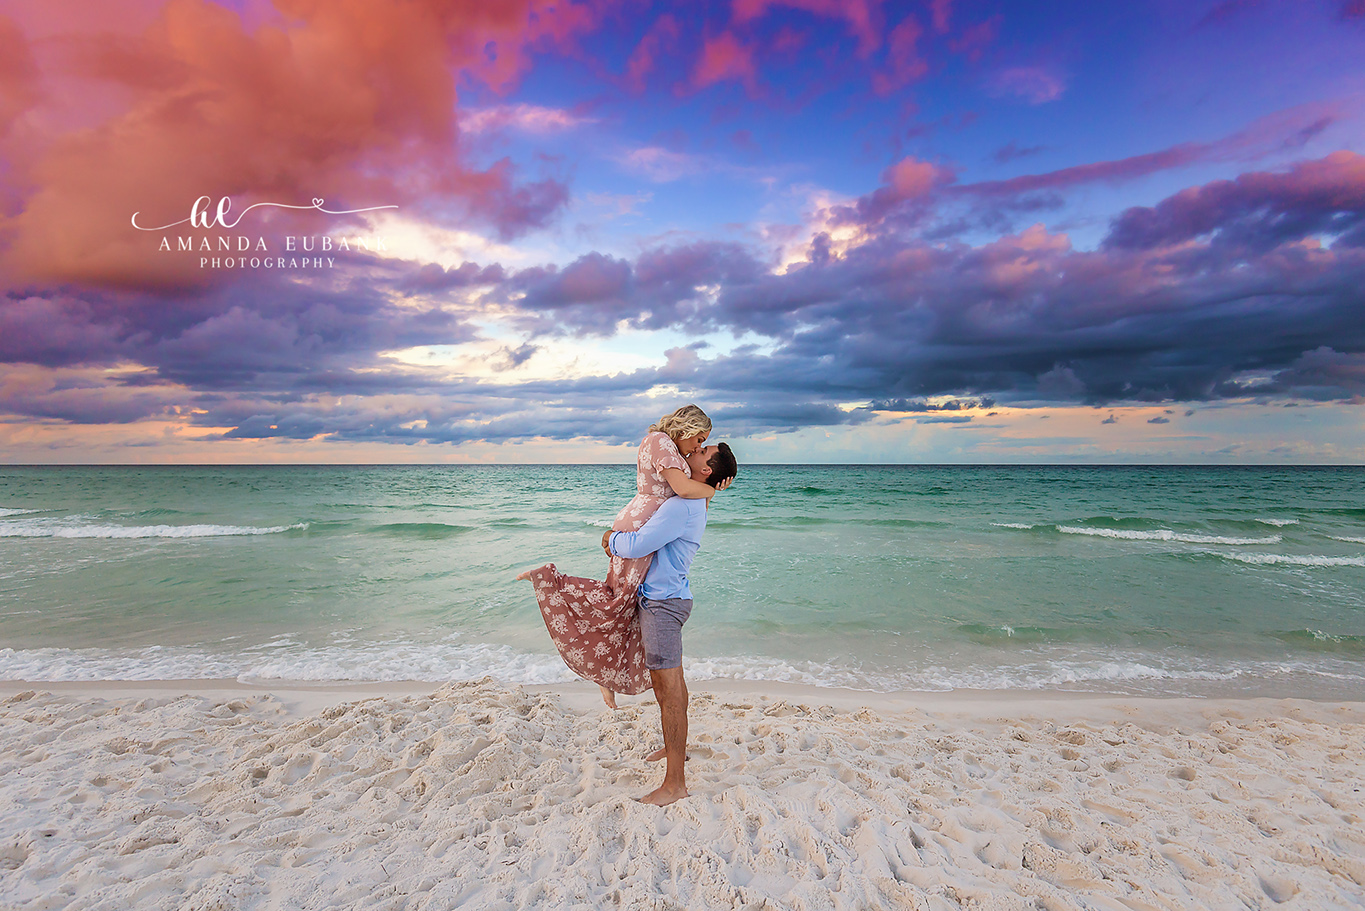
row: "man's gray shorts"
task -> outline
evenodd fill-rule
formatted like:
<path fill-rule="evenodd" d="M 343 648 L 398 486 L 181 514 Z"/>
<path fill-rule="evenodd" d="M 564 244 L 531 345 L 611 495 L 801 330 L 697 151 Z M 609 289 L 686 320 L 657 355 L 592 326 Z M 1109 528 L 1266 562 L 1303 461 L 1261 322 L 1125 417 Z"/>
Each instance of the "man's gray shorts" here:
<path fill-rule="evenodd" d="M 690 615 L 693 604 L 692 599 L 676 598 L 656 600 L 640 595 L 638 599 L 640 620 L 645 656 L 646 667 L 651 670 L 661 670 L 681 666 L 682 652 L 681 629 Z"/>

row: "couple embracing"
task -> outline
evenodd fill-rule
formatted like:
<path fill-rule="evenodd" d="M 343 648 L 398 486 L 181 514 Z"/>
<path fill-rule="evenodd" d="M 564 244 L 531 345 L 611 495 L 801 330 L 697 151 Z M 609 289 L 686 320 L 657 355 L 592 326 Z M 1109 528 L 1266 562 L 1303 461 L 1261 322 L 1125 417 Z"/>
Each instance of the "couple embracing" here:
<path fill-rule="evenodd" d="M 701 408 L 688 404 L 651 425 L 637 453 L 637 494 L 618 515 L 601 543 L 611 562 L 606 581 L 564 576 L 552 563 L 520 574 L 517 578 L 531 581 L 547 630 L 567 665 L 579 675 L 597 683 L 608 706 L 616 708 L 615 693 L 637 694 L 652 687 L 660 708 L 665 747 L 649 756 L 649 760 L 666 759 L 665 783 L 641 801 L 662 806 L 687 796 L 684 773 L 688 696 L 681 664 L 681 629 L 691 612 L 692 596 L 686 575 L 700 544 L 711 496 L 729 486 L 737 472 L 737 463 L 727 443 L 705 446 L 713 425 Z"/>

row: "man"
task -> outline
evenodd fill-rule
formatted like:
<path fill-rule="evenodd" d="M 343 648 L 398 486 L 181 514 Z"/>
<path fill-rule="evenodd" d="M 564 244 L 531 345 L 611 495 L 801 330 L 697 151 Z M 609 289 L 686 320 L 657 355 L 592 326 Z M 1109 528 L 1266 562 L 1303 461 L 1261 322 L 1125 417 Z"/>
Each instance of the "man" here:
<path fill-rule="evenodd" d="M 665 778 L 661 787 L 639 799 L 643 802 L 664 807 L 688 795 L 685 780 L 688 693 L 683 674 L 681 628 L 690 615 L 693 603 L 687 575 L 705 529 L 708 500 L 669 497 L 639 531 L 604 533 L 602 543 L 608 554 L 631 558 L 655 555 L 638 591 L 639 613 L 646 663 L 661 716 L 664 748 L 647 757 L 649 761 L 666 758 Z M 696 449 L 687 459 L 692 478 L 723 490 L 737 474 L 737 462 L 726 442 Z"/>

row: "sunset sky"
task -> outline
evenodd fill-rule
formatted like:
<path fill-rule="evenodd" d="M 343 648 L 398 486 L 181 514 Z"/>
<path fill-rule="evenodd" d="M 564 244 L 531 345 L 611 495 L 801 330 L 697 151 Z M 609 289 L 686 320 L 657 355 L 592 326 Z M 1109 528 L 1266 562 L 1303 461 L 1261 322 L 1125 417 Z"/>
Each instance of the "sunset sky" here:
<path fill-rule="evenodd" d="M 1365 462 L 1365 0 L 1152 0 L 1143 3 L 823 0 L 735 0 L 713 3 L 372 0 L 0 0 L 0 462 L 625 462 L 652 419 L 695 401 L 746 462 Z M 229 227 L 186 223 L 199 198 L 230 200 Z"/>

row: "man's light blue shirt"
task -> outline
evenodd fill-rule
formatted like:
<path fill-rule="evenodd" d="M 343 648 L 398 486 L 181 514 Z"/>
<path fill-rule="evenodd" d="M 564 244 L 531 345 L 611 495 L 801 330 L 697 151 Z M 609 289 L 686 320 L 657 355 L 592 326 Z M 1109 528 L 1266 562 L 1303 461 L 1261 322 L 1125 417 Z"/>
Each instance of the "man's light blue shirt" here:
<path fill-rule="evenodd" d="M 654 559 L 638 590 L 645 597 L 655 600 L 692 597 L 686 576 L 699 547 L 707 519 L 707 500 L 674 496 L 667 499 L 641 529 L 634 532 L 612 532 L 608 542 L 612 553 L 629 559 L 654 554 Z"/>

